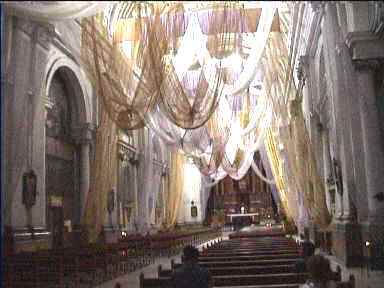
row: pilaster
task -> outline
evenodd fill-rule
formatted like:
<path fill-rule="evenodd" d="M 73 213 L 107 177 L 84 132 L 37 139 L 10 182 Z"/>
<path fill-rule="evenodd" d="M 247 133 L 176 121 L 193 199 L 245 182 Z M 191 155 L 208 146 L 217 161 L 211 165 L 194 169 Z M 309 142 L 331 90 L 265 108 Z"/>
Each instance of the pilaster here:
<path fill-rule="evenodd" d="M 378 37 L 378 35 L 371 32 L 354 32 L 348 34 L 346 42 L 350 50 L 351 57 L 355 70 L 357 82 L 357 98 L 361 125 L 365 172 L 365 177 L 366 183 L 365 187 L 368 205 L 368 217 L 366 222 L 362 224 L 362 244 L 364 256 L 369 269 L 374 270 L 384 270 L 384 252 L 382 248 L 384 243 L 384 195 L 383 191 L 384 179 L 382 176 L 384 172 L 384 160 L 383 141 L 381 137 L 379 116 L 376 101 L 376 93 L 374 83 L 374 75 L 377 69 L 384 64 L 384 41 Z"/>

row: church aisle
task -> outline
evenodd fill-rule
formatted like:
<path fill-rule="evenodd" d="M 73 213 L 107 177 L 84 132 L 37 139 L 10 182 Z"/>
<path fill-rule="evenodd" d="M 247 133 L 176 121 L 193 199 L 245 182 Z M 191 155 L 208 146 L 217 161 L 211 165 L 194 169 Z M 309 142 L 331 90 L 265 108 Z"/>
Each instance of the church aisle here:
<path fill-rule="evenodd" d="M 158 275 L 158 266 L 161 265 L 165 269 L 171 269 L 171 259 L 174 259 L 176 263 L 181 263 L 181 253 L 178 254 L 171 257 L 164 256 L 155 259 L 155 263 L 152 264 L 137 270 L 133 272 L 128 273 L 115 279 L 103 283 L 100 285 L 94 287 L 97 288 L 115 288 L 116 283 L 120 283 L 122 288 L 139 288 L 139 276 L 142 271 L 146 278 L 152 277 L 156 278 Z M 200 244 L 197 248 L 201 251 L 203 246 L 205 246 L 219 240 L 219 238 L 217 238 Z M 231 232 L 223 232 L 222 240 L 225 240 L 229 238 L 228 235 Z"/>

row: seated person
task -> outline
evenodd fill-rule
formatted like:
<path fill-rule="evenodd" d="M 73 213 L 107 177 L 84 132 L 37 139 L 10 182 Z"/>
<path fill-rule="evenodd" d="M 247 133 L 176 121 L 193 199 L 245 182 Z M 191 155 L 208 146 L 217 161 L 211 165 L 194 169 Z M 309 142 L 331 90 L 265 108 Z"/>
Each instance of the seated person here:
<path fill-rule="evenodd" d="M 308 258 L 306 262 L 306 268 L 309 273 L 309 278 L 306 283 L 300 286 L 300 288 L 336 288 L 336 283 L 330 279 L 332 272 L 330 268 L 330 264 L 328 259 L 323 256 L 319 255 L 315 255 Z"/>
<path fill-rule="evenodd" d="M 209 288 L 213 287 L 213 280 L 209 272 L 206 268 L 202 267 L 198 264 L 198 259 L 199 253 L 198 249 L 192 246 L 188 245 L 183 250 L 183 257 L 182 255 L 183 265 L 175 270 L 172 276 L 173 288 Z"/>
<path fill-rule="evenodd" d="M 303 258 L 304 259 L 300 259 L 296 264 L 296 270 L 298 273 L 302 272 L 306 272 L 306 267 L 305 263 L 306 259 L 314 255 L 315 249 L 315 245 L 309 240 L 308 236 L 306 237 L 302 234 L 301 233 L 300 238 L 305 240 L 300 244 L 301 246 L 301 255 Z"/>

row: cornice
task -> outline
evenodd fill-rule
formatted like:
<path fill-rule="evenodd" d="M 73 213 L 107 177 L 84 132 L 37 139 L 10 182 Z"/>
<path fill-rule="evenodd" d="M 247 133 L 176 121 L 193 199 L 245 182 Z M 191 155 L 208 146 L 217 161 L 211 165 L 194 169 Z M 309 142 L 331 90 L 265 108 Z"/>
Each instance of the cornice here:
<path fill-rule="evenodd" d="M 377 35 L 368 31 L 363 32 L 349 32 L 346 36 L 345 42 L 349 50 L 352 60 L 352 61 L 357 69 L 376 69 L 380 65 L 384 64 L 384 39 L 382 39 Z"/>

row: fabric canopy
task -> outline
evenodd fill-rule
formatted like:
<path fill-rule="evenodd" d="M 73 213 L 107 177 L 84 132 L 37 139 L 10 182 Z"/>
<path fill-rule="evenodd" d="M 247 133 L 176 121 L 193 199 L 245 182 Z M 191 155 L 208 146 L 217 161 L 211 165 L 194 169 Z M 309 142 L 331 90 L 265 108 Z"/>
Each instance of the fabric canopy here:
<path fill-rule="evenodd" d="M 60 21 L 84 17 L 92 16 L 105 10 L 110 5 L 117 3 L 114 1 L 4 1 L 3 3 L 7 9 L 7 13 L 20 17 L 24 17 L 39 21 L 46 21 L 50 22 L 55 21 Z"/>

